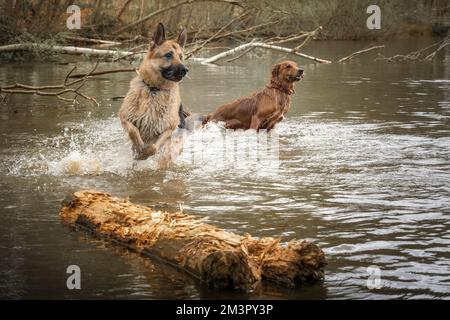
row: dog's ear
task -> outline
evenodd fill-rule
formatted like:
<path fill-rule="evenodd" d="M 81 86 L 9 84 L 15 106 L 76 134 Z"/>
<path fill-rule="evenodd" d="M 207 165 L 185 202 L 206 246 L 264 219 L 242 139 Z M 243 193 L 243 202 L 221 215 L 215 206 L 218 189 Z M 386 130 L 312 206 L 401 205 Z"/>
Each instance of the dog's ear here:
<path fill-rule="evenodd" d="M 279 77 L 281 66 L 280 64 L 275 64 L 272 70 L 272 78 L 276 78 L 277 79 Z"/>
<path fill-rule="evenodd" d="M 185 46 L 187 38 L 187 32 L 185 28 L 183 28 L 178 37 L 177 41 L 179 45 L 183 48 Z"/>
<path fill-rule="evenodd" d="M 153 39 L 153 43 L 152 47 L 155 47 L 161 45 L 166 39 L 164 25 L 161 23 L 159 23 L 153 35 L 152 41 Z"/>

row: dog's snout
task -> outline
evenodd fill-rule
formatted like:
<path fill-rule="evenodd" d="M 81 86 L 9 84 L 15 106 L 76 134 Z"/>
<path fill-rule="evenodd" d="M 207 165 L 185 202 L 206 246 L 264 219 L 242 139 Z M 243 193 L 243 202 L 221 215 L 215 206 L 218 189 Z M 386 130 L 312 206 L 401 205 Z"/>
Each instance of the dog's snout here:
<path fill-rule="evenodd" d="M 182 64 L 176 64 L 167 68 L 161 69 L 162 71 L 162 76 L 166 79 L 170 81 L 174 81 L 178 82 L 181 81 L 184 76 L 188 73 L 188 69 Z"/>
<path fill-rule="evenodd" d="M 189 71 L 187 67 L 183 65 L 180 65 L 179 67 L 179 71 L 180 75 L 185 76 L 188 72 Z"/>
<path fill-rule="evenodd" d="M 303 75 L 304 71 L 303 69 L 299 69 L 298 71 L 298 75 Z"/>

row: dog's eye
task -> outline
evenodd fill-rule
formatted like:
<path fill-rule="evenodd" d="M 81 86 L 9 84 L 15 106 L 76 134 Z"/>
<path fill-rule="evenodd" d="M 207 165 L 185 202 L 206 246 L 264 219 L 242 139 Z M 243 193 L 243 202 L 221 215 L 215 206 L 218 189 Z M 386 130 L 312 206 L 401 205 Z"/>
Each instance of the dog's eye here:
<path fill-rule="evenodd" d="M 286 69 L 287 67 L 288 69 L 292 67 L 291 65 L 286 65 Z"/>
<path fill-rule="evenodd" d="M 171 52 L 169 52 L 165 54 L 165 58 L 170 59 L 173 57 L 173 53 Z"/>

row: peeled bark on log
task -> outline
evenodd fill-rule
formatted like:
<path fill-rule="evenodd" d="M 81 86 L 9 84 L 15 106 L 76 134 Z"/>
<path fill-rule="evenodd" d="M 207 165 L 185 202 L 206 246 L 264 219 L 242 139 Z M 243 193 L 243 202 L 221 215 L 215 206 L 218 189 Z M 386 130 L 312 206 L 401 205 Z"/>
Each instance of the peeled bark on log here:
<path fill-rule="evenodd" d="M 217 288 L 231 288 L 249 291 L 261 280 L 268 281 L 284 286 L 291 287 L 308 280 L 319 280 L 323 278 L 323 269 L 326 264 L 324 253 L 318 246 L 307 241 L 292 241 L 284 245 L 279 245 L 279 239 L 267 238 L 256 239 L 247 234 L 243 236 L 228 232 L 211 225 L 203 223 L 201 219 L 178 212 L 170 213 L 155 211 L 147 207 L 133 204 L 127 200 L 113 197 L 106 193 L 95 191 L 80 191 L 65 199 L 59 216 L 71 225 L 84 227 L 101 237 L 114 241 L 136 251 L 157 257 L 170 264 L 179 267 L 205 283 Z"/>

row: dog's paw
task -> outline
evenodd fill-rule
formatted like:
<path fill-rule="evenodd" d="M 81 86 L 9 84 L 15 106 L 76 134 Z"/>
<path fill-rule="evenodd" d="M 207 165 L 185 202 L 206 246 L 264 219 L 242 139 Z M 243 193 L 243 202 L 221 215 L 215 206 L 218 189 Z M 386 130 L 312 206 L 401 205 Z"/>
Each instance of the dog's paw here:
<path fill-rule="evenodd" d="M 133 150 L 133 156 L 134 160 L 145 160 L 152 156 L 157 152 L 156 148 L 154 144 L 152 144 L 143 147 L 137 150 Z"/>
<path fill-rule="evenodd" d="M 133 156 L 133 159 L 136 160 L 145 160 L 150 156 L 148 156 L 143 153 L 139 152 L 135 152 Z"/>
<path fill-rule="evenodd" d="M 157 150 L 155 145 L 153 144 L 149 144 L 151 145 L 146 146 L 143 151 L 143 152 L 147 157 L 152 156 L 156 153 Z"/>

